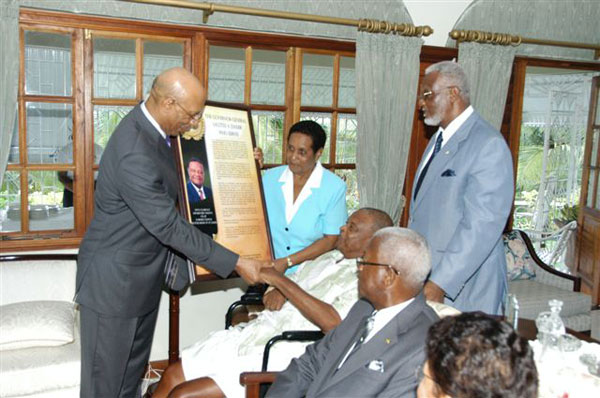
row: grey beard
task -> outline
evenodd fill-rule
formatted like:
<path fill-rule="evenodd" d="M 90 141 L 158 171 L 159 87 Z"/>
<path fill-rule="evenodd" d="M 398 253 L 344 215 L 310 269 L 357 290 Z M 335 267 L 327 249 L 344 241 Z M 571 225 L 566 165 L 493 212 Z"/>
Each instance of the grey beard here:
<path fill-rule="evenodd" d="M 429 126 L 439 126 L 439 125 L 441 122 L 440 118 L 437 116 L 429 116 L 424 119 L 424 123 Z"/>

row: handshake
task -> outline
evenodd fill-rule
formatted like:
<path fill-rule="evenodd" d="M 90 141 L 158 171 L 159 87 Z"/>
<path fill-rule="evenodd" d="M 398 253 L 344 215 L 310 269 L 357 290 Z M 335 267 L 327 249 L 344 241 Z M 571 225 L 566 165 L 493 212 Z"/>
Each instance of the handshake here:
<path fill-rule="evenodd" d="M 262 261 L 244 258 L 240 257 L 236 265 L 235 270 L 249 285 L 253 285 L 259 283 L 268 283 L 264 278 L 264 271 L 262 274 L 260 270 L 267 268 L 273 268 L 273 263 L 269 261 Z"/>

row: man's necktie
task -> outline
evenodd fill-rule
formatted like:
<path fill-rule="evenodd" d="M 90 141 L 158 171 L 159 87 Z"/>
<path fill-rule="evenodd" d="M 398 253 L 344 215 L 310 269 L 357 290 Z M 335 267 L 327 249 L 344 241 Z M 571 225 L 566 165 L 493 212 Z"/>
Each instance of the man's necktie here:
<path fill-rule="evenodd" d="M 431 163 L 435 156 L 440 150 L 442 146 L 443 136 L 441 130 L 438 134 L 434 147 L 432 154 L 426 164 L 423 168 L 419 176 L 416 187 L 414 193 L 413 200 L 415 199 L 421 186 L 423 180 Z"/>
<path fill-rule="evenodd" d="M 360 334 L 354 345 L 350 351 L 345 357 L 338 367 L 339 370 L 342 366 L 361 346 L 365 341 L 369 334 L 373 328 L 374 324 L 374 319 L 377 312 L 376 309 L 370 316 L 366 318 L 362 326 L 361 327 L 362 329 Z"/>
<path fill-rule="evenodd" d="M 168 134 L 165 138 L 165 141 L 168 147 L 170 148 L 171 146 L 170 136 L 169 138 Z"/>
<path fill-rule="evenodd" d="M 199 189 L 199 192 L 200 200 L 204 200 L 205 198 L 205 196 L 202 189 Z"/>

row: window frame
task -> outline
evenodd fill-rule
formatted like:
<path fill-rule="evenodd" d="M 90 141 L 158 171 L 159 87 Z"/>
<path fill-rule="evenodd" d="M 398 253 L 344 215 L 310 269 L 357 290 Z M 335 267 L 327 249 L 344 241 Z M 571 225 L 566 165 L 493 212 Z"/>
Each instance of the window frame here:
<path fill-rule="evenodd" d="M 20 176 L 20 194 L 21 208 L 28 203 L 27 174 L 32 171 L 73 171 L 84 178 L 75 178 L 74 213 L 74 226 L 72 230 L 57 230 L 29 231 L 28 212 L 21 212 L 21 230 L 14 232 L 0 232 L 1 251 L 71 248 L 78 246 L 92 218 L 94 209 L 94 173 L 99 167 L 93 163 L 94 139 L 94 105 L 135 106 L 143 97 L 143 40 L 184 42 L 184 67 L 196 74 L 208 86 L 208 53 L 210 44 L 246 48 L 246 64 L 250 63 L 245 72 L 246 85 L 250 84 L 252 49 L 286 51 L 285 102 L 284 106 L 252 104 L 250 87 L 245 91 L 244 104 L 255 110 L 275 110 L 284 112 L 284 122 L 282 159 L 285 164 L 285 144 L 289 127 L 300 118 L 300 106 L 295 104 L 295 76 L 299 73 L 296 66 L 299 51 L 305 50 L 342 53 L 349 56 L 355 56 L 355 41 L 326 39 L 193 26 L 161 23 L 21 8 L 19 20 L 20 55 L 18 105 L 19 163 L 7 164 L 7 171 L 17 171 Z M 24 34 L 26 30 L 71 34 L 71 80 L 72 88 L 70 97 L 31 95 L 25 93 Z M 72 105 L 74 154 L 72 164 L 27 164 L 26 117 L 26 105 L 27 101 L 68 103 Z M 93 41 L 94 37 L 119 38 L 133 38 L 136 42 L 136 99 L 117 99 L 95 98 L 93 94 Z M 355 164 L 325 164 L 334 169 L 355 168 Z M 331 136 L 332 154 L 335 155 L 335 136 Z"/>

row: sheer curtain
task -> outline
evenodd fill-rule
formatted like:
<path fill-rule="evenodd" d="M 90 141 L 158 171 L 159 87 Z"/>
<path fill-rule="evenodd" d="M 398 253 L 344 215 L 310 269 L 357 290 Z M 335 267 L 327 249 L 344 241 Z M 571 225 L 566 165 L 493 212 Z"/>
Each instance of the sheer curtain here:
<path fill-rule="evenodd" d="M 386 211 L 396 223 L 401 213 L 403 204 L 402 192 L 410 143 L 419 77 L 419 57 L 423 41 L 419 38 L 406 38 L 397 36 L 359 32 L 357 36 L 356 53 L 356 102 L 358 126 L 357 143 L 357 175 L 361 207 L 373 207 Z"/>
<path fill-rule="evenodd" d="M 501 126 L 514 57 L 517 49 L 511 46 L 502 46 L 489 44 L 467 43 L 460 43 L 459 48 L 458 61 L 463 67 L 469 80 L 471 93 L 471 103 L 483 118 L 499 130 Z"/>
<path fill-rule="evenodd" d="M 18 0 L 3 0 L 0 4 L 0 43 L 0 146 L 0 186 L 2 185 L 7 164 L 10 147 L 10 143 L 16 120 L 18 85 L 19 59 L 18 8 Z"/>

